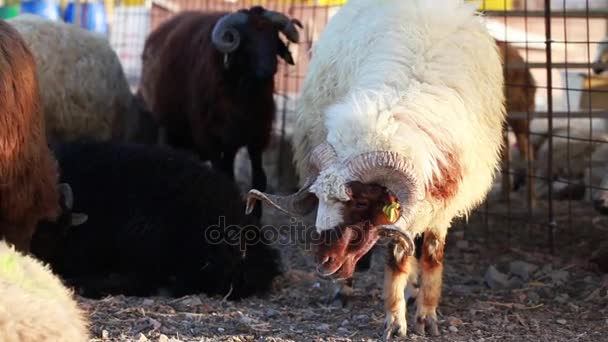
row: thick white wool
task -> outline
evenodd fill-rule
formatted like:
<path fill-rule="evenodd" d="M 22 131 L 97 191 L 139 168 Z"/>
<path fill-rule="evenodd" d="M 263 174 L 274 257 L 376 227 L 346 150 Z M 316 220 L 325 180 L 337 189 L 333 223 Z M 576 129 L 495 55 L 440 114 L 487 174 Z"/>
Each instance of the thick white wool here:
<path fill-rule="evenodd" d="M 40 342 L 44 341 L 63 342 L 83 342 L 89 340 L 87 321 L 70 292 L 51 271 L 48 267 L 32 257 L 23 255 L 17 252 L 3 241 L 0 241 L 0 340 L 7 342 Z"/>
<path fill-rule="evenodd" d="M 502 146 L 502 125 L 505 119 L 502 65 L 496 44 L 475 12 L 475 4 L 465 4 L 456 0 L 351 0 L 332 18 L 313 48 L 311 61 L 298 105 L 294 141 L 295 157 L 299 174 L 303 180 L 309 173 L 308 156 L 314 147 L 326 140 L 334 146 L 341 161 L 362 152 L 377 150 L 393 150 L 411 158 L 416 172 L 428 189 L 435 182 L 444 178 L 440 165 L 450 165 L 449 155 L 456 155 L 460 165 L 462 180 L 455 195 L 446 204 L 427 195 L 412 229 L 415 234 L 427 229 L 446 230 L 453 217 L 466 214 L 483 201 L 490 188 L 499 163 L 499 153 Z"/>
<path fill-rule="evenodd" d="M 31 14 L 22 14 L 8 21 L 23 37 L 35 57 L 41 96 L 43 100 L 48 139 L 53 142 L 71 140 L 81 137 L 88 137 L 107 141 L 111 137 L 113 125 L 123 126 L 115 120 L 124 120 L 134 106 L 133 97 L 118 57 L 105 38 L 100 35 L 66 23 L 53 21 Z"/>

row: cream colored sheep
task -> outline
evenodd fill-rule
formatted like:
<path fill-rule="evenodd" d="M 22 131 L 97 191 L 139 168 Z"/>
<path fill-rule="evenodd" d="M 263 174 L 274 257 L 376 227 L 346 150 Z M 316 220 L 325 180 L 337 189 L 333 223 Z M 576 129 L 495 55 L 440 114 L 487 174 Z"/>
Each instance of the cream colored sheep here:
<path fill-rule="evenodd" d="M 80 342 L 89 340 L 87 321 L 82 310 L 78 306 L 71 293 L 49 269 L 39 261 L 29 256 L 24 255 L 18 252 L 4 241 L 0 241 L 0 341 L 7 342 Z"/>
<path fill-rule="evenodd" d="M 117 137 L 121 137 L 125 128 L 127 116 L 137 106 L 117 55 L 103 36 L 63 22 L 51 21 L 36 15 L 24 14 L 7 21 L 20 32 L 34 56 L 36 61 L 41 94 L 43 100 L 48 140 L 52 142 L 61 142 L 86 137 L 102 140 L 111 139 L 114 130 Z"/>

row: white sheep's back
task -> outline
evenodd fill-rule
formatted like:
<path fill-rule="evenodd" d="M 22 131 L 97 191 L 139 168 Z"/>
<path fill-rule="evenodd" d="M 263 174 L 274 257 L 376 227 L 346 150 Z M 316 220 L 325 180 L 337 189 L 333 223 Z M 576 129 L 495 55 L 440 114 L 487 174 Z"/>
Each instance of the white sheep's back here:
<path fill-rule="evenodd" d="M 50 270 L 38 260 L 15 251 L 12 246 L 7 245 L 4 241 L 0 241 L 0 340 L 5 341 L 33 342 L 44 341 L 71 342 L 84 342 L 89 340 L 87 321 L 82 310 L 78 306 L 72 294 Z"/>
<path fill-rule="evenodd" d="M 411 158 L 420 176 L 429 188 L 444 177 L 445 166 L 458 159 L 462 177 L 459 188 L 442 212 L 445 220 L 450 220 L 453 215 L 465 214 L 485 198 L 497 169 L 502 141 L 502 125 L 505 119 L 502 66 L 496 44 L 475 12 L 475 4 L 464 4 L 460 1 L 430 0 L 351 0 L 331 19 L 313 50 L 313 54 L 298 105 L 294 147 L 298 170 L 301 176 L 307 176 L 307 157 L 313 147 L 326 140 L 333 144 L 341 159 L 370 150 L 396 150 Z"/>

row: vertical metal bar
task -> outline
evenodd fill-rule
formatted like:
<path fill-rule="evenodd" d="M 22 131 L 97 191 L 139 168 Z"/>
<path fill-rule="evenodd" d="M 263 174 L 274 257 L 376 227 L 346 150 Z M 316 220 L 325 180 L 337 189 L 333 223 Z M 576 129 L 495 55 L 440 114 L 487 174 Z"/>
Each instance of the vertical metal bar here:
<path fill-rule="evenodd" d="M 545 0 L 544 16 L 545 22 L 545 34 L 547 73 L 547 101 L 548 123 L 548 163 L 547 167 L 549 176 L 547 180 L 548 186 L 548 228 L 550 251 L 554 254 L 554 236 L 556 224 L 554 220 L 553 195 L 552 181 L 553 167 L 553 120 L 552 116 L 553 112 L 552 75 L 552 50 L 551 17 L 551 0 Z"/>
<path fill-rule="evenodd" d="M 571 164 L 571 153 L 570 155 L 571 148 L 570 144 L 571 132 L 571 109 L 570 98 L 568 94 L 570 90 L 568 72 L 569 74 L 568 61 L 568 23 L 566 15 L 566 0 L 563 0 L 562 4 L 563 8 L 563 19 L 562 23 L 563 27 L 564 61 L 565 65 L 564 72 L 566 76 L 565 78 L 566 108 L 568 114 L 567 121 L 567 128 L 566 157 L 567 181 L 570 182 L 574 180 L 572 176 L 573 174 Z M 568 196 L 567 200 L 568 210 L 568 230 L 570 234 L 572 231 L 572 196 Z"/>

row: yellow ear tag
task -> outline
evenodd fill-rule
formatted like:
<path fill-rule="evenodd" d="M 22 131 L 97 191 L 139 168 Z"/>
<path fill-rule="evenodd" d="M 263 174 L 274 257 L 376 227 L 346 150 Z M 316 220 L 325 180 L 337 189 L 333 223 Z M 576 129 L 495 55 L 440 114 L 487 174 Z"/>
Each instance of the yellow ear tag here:
<path fill-rule="evenodd" d="M 397 202 L 392 202 L 391 204 L 384 206 L 382 210 L 383 210 L 384 213 L 388 218 L 390 222 L 394 222 L 397 220 L 398 214 L 398 209 L 400 208 L 400 204 Z"/>

